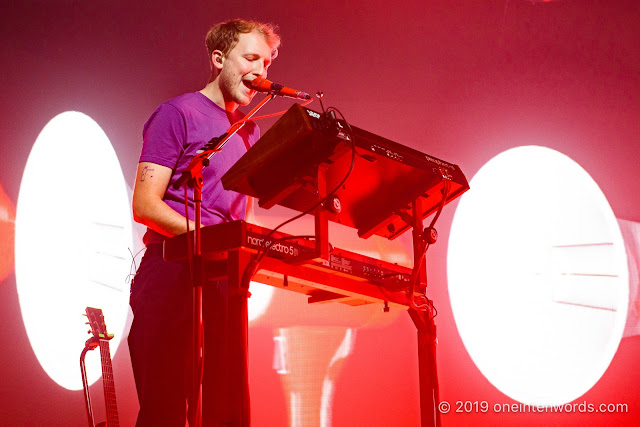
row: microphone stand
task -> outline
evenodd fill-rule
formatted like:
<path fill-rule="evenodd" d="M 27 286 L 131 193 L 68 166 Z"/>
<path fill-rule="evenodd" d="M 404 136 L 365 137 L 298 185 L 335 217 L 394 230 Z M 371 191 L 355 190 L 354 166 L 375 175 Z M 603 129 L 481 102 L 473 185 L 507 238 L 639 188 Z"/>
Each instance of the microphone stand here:
<path fill-rule="evenodd" d="M 202 191 L 204 180 L 201 170 L 208 165 L 212 156 L 221 151 L 228 140 L 243 127 L 254 114 L 276 95 L 271 92 L 241 120 L 232 124 L 225 133 L 212 139 L 203 147 L 203 151 L 197 154 L 192 160 L 187 168 L 173 185 L 177 189 L 184 185 L 194 188 L 195 220 L 195 242 L 187 250 L 192 260 L 192 268 L 191 277 L 193 288 L 193 354 L 192 399 L 190 407 L 190 413 L 189 426 L 200 427 L 202 423 L 202 379 L 204 355 L 202 300 L 202 287 L 204 280 L 201 245 L 201 213 Z"/>

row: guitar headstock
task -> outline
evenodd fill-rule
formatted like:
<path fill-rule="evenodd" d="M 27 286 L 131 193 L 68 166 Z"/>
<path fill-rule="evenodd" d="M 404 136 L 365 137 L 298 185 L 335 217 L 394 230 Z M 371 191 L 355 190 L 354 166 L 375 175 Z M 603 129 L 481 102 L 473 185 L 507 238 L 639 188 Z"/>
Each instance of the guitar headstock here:
<path fill-rule="evenodd" d="M 89 321 L 88 324 L 90 325 L 91 329 L 90 333 L 92 333 L 95 339 L 104 339 L 109 340 L 115 336 L 106 332 L 107 330 L 102 310 L 97 308 L 90 307 L 86 307 L 86 315 Z"/>

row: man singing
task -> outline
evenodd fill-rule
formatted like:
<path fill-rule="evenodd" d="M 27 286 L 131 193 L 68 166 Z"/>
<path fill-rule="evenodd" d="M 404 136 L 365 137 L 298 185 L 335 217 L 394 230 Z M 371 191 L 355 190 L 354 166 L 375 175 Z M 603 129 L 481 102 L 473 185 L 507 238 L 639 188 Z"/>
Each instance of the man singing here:
<path fill-rule="evenodd" d="M 205 39 L 212 71 L 208 84 L 200 91 L 179 96 L 159 106 L 144 125 L 143 143 L 133 196 L 133 219 L 149 227 L 143 239 L 147 249 L 132 285 L 130 302 L 134 317 L 128 341 L 140 407 L 136 426 L 184 426 L 187 412 L 187 401 L 191 392 L 192 298 L 188 267 L 182 264 L 163 261 L 162 243 L 165 239 L 187 231 L 184 202 L 184 189 L 175 190 L 173 186 L 198 150 L 213 138 L 222 134 L 244 115 L 236 109 L 249 104 L 255 95 L 247 83 L 259 77 L 266 77 L 267 70 L 277 54 L 280 39 L 271 25 L 251 21 L 233 20 L 218 24 L 211 28 Z M 203 425 L 233 425 L 229 417 L 231 403 L 225 387 L 235 379 L 225 365 L 227 306 L 227 282 L 221 281 L 203 286 L 204 300 L 205 359 L 202 399 Z M 226 143 L 222 151 L 213 156 L 209 166 L 203 169 L 204 185 L 202 189 L 202 225 L 210 225 L 244 219 L 247 205 L 247 196 L 223 189 L 220 178 L 259 138 L 259 128 L 250 121 Z M 193 229 L 194 200 L 191 190 L 188 197 L 189 213 L 189 228 Z"/>

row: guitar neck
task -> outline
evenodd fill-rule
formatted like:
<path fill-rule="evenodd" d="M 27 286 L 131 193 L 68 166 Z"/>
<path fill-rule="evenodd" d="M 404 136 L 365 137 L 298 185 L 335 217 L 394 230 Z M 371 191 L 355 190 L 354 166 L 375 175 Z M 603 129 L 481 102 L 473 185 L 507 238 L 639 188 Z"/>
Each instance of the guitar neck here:
<path fill-rule="evenodd" d="M 105 401 L 107 423 L 107 427 L 119 427 L 119 419 L 118 414 L 112 365 L 109 345 L 109 341 L 105 339 L 100 339 L 99 345 L 100 347 L 102 372 L 103 386 Z"/>

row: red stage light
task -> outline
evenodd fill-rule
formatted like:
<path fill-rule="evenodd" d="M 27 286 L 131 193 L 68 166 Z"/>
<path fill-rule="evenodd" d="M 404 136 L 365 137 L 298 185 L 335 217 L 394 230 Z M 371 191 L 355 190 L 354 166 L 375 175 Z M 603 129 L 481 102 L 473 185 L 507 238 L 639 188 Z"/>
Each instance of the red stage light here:
<path fill-rule="evenodd" d="M 0 185 L 0 281 L 2 281 L 13 271 L 14 265 L 14 246 L 15 224 L 15 207 L 13 203 Z"/>
<path fill-rule="evenodd" d="M 4 280 L 13 270 L 13 245 L 15 233 L 16 213 L 16 209 L 11 200 L 0 184 L 0 282 Z"/>

